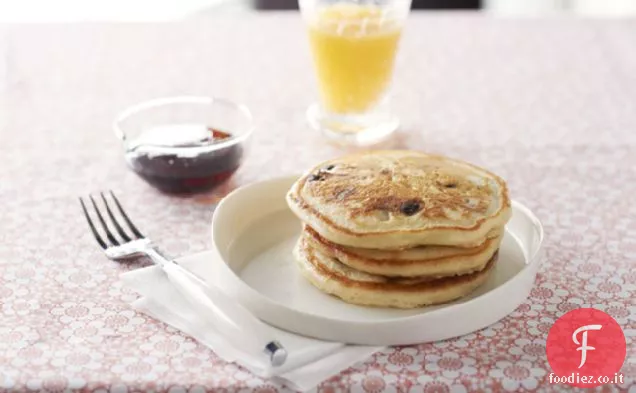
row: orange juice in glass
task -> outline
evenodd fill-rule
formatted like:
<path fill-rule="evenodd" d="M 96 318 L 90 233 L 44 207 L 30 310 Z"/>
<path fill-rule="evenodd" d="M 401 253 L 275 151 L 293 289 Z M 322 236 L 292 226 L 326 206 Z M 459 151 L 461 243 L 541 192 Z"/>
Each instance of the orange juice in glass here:
<path fill-rule="evenodd" d="M 390 111 L 388 96 L 394 68 L 394 64 L 403 25 L 410 8 L 411 0 L 343 0 L 339 1 L 319 0 L 298 0 L 306 24 L 321 101 L 309 107 L 308 118 L 313 127 L 322 131 L 328 136 L 347 144 L 364 145 L 380 141 L 397 129 L 399 121 Z"/>

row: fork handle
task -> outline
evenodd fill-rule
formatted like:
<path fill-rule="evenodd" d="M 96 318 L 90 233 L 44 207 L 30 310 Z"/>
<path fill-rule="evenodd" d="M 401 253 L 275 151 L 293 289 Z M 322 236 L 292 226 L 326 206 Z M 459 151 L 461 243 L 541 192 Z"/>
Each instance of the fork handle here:
<path fill-rule="evenodd" d="M 284 347 L 272 337 L 267 334 L 267 329 L 262 322 L 240 304 L 226 295 L 220 290 L 214 286 L 206 284 L 202 279 L 173 261 L 162 255 L 158 250 L 153 249 L 148 251 L 148 256 L 161 267 L 171 281 L 183 296 L 187 298 L 191 305 L 226 338 L 230 341 L 233 346 L 249 354 L 266 354 L 269 364 L 274 367 L 282 365 L 286 361 L 287 353 Z"/>

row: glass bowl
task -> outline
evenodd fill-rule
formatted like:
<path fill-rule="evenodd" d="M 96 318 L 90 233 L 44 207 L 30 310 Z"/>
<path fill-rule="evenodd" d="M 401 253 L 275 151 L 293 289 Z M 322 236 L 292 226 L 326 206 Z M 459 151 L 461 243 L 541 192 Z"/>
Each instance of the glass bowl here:
<path fill-rule="evenodd" d="M 150 185 L 164 192 L 170 193 L 187 194 L 210 191 L 231 177 L 241 164 L 243 159 L 246 141 L 254 130 L 252 113 L 244 105 L 216 97 L 181 96 L 154 99 L 136 104 L 126 109 L 114 120 L 113 127 L 116 135 L 122 142 L 126 161 L 129 167 Z"/>

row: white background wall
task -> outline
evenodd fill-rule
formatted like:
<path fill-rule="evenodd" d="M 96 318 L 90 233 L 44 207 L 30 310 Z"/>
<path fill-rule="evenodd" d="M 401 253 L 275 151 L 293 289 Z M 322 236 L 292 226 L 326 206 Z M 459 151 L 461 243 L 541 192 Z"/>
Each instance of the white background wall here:
<path fill-rule="evenodd" d="M 250 0 L 0 0 L 0 22 L 64 22 L 87 21 L 165 21 L 178 19 L 202 12 L 241 11 L 247 9 Z M 610 17 L 636 16 L 636 0 L 484 0 L 484 6 L 489 12 L 506 15 L 539 15 L 568 13 L 578 15 Z"/>
<path fill-rule="evenodd" d="M 208 11 L 212 9 L 225 10 L 237 8 L 245 8 L 248 4 L 246 0 L 0 0 L 0 22 L 63 22 L 86 21 L 165 21 L 183 18 L 195 13 Z"/>
<path fill-rule="evenodd" d="M 483 3 L 486 9 L 494 13 L 512 15 L 534 15 L 557 14 L 568 14 L 585 16 L 614 17 L 636 16 L 636 0 L 484 0 Z"/>

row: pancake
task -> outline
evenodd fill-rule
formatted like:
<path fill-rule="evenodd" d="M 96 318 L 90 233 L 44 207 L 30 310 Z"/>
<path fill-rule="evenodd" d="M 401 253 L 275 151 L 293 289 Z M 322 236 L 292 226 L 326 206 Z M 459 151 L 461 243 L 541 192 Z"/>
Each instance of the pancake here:
<path fill-rule="evenodd" d="M 334 244 L 323 238 L 310 227 L 305 226 L 302 235 L 310 246 L 348 266 L 359 271 L 371 274 L 393 277 L 441 277 L 468 274 L 483 269 L 497 250 L 503 237 L 502 231 L 495 231 L 479 246 L 472 248 L 459 248 L 447 246 L 425 246 L 402 250 L 388 251 L 356 248 Z"/>
<path fill-rule="evenodd" d="M 445 245 L 459 247 L 474 247 L 482 243 L 489 232 L 496 228 L 502 228 L 511 217 L 511 206 L 505 181 L 493 173 L 459 160 L 407 150 L 393 150 L 358 153 L 323 162 L 305 173 L 293 184 L 286 196 L 289 207 L 299 218 L 326 239 L 334 243 L 352 247 L 376 249 L 402 249 L 425 245 Z"/>
<path fill-rule="evenodd" d="M 436 279 L 424 278 L 390 278 L 359 272 L 341 263 L 336 259 L 328 256 L 311 246 L 301 236 L 294 250 L 294 256 L 302 274 L 310 283 L 323 292 L 337 297 L 348 303 L 362 306 L 385 307 L 407 309 L 449 302 L 467 295 L 484 283 L 493 269 L 497 259 L 497 252 L 491 259 L 483 270 L 470 274 L 459 276 Z"/>

